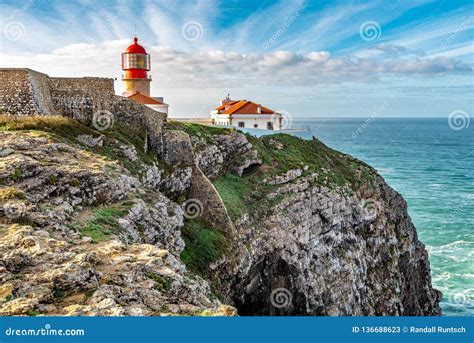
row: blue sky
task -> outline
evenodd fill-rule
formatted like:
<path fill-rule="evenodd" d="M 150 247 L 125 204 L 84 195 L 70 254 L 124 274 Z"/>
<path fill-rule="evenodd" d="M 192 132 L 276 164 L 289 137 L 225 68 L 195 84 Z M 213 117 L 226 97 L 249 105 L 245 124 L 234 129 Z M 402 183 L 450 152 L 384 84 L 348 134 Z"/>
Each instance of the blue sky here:
<path fill-rule="evenodd" d="M 229 92 L 233 98 L 251 99 L 276 110 L 286 110 L 295 117 L 367 117 L 376 115 L 390 117 L 447 117 L 452 111 L 461 110 L 472 116 L 474 105 L 472 100 L 474 75 L 474 6 L 472 1 L 302 1 L 131 1 L 44 1 L 0 0 L 1 47 L 0 66 L 27 67 L 56 76 L 100 76 L 120 78 L 120 54 L 128 45 L 136 28 L 139 39 L 152 56 L 153 96 L 164 96 L 172 114 L 179 116 L 204 116 Z M 116 81 L 116 92 L 121 93 L 121 83 Z"/>

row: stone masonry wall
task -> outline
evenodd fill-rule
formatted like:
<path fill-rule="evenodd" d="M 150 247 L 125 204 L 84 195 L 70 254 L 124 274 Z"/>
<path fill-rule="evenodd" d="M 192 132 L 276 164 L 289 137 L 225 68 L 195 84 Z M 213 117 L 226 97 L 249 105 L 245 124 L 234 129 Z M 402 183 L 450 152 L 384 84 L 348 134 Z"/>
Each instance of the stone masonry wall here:
<path fill-rule="evenodd" d="M 32 89 L 33 89 L 33 97 L 37 110 L 39 114 L 47 115 L 56 114 L 57 111 L 52 100 L 50 88 L 50 80 L 48 75 L 38 72 L 32 70 L 28 70 L 28 74 Z"/>
<path fill-rule="evenodd" d="M 62 114 L 73 118 L 82 122 L 90 122 L 95 112 L 102 110 L 109 110 L 113 107 L 114 97 L 114 92 L 113 79 L 105 78 L 99 78 L 85 77 L 83 78 L 49 78 L 52 99 L 58 111 Z"/>
<path fill-rule="evenodd" d="M 36 112 L 35 103 L 34 103 L 31 85 L 28 78 L 28 71 L 21 69 L 9 69 L 11 70 L 0 69 L 0 78 L 2 82 L 0 82 L 0 107 L 2 112 L 9 113 L 15 113 L 22 115 L 32 114 Z"/>

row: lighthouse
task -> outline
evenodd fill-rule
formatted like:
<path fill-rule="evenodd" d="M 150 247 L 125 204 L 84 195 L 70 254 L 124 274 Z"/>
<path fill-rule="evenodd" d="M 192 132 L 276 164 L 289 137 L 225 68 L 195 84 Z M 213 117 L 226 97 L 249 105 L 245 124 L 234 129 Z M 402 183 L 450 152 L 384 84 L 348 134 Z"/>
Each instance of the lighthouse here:
<path fill-rule="evenodd" d="M 164 103 L 163 97 L 151 97 L 150 90 L 151 76 L 147 74 L 151 69 L 151 59 L 145 48 L 138 43 L 138 38 L 134 36 L 133 42 L 122 54 L 122 62 L 121 64 L 123 72 L 122 79 L 124 90 L 122 95 L 130 99 L 145 105 L 159 112 L 168 114 L 168 104 Z"/>
<path fill-rule="evenodd" d="M 122 55 L 122 69 L 124 73 L 121 78 L 125 88 L 123 95 L 127 96 L 132 94 L 138 92 L 147 96 L 150 96 L 150 87 L 151 77 L 147 75 L 151 68 L 150 55 L 146 52 L 145 48 L 138 44 L 138 37 L 133 38 L 134 43 L 130 45 Z"/>

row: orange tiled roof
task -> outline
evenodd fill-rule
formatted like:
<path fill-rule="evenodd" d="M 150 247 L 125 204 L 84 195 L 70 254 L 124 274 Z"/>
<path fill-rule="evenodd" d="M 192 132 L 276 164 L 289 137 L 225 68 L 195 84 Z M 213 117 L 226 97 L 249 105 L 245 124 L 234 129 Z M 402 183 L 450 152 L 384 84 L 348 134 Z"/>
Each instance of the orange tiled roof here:
<path fill-rule="evenodd" d="M 238 100 L 236 101 L 231 101 L 227 103 L 216 108 L 219 114 L 270 114 L 274 114 L 275 111 L 248 100 Z M 257 109 L 260 105 L 261 111 L 258 113 Z"/>
<path fill-rule="evenodd" d="M 161 104 L 166 105 L 166 104 L 160 101 L 148 96 L 143 94 L 139 92 L 137 92 L 133 94 L 128 96 L 128 98 L 133 100 L 142 104 L 148 105 Z"/>

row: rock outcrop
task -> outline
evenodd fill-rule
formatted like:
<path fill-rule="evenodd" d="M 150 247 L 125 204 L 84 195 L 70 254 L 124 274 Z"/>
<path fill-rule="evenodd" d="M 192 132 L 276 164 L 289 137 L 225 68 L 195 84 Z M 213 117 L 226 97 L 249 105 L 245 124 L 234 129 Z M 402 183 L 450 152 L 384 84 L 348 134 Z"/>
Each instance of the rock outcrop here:
<path fill-rule="evenodd" d="M 342 163 L 353 166 L 357 185 L 346 182 L 340 185 L 329 179 L 334 178 L 334 170 L 323 167 L 319 170 L 303 165 L 264 178 L 256 176 L 251 185 L 256 188 L 244 200 L 255 204 L 235 222 L 239 236 L 231 242 L 232 260 L 225 258 L 212 265 L 212 279 L 227 296 L 227 301 L 234 304 L 242 315 L 440 315 L 439 303 L 442 293 L 432 288 L 428 256 L 423 244 L 418 240 L 416 230 L 407 213 L 407 206 L 402 196 L 388 186 L 385 182 L 373 169 L 349 156 L 333 152 L 334 164 Z M 197 158 L 212 179 L 220 175 L 216 171 L 225 170 L 225 158 L 208 159 L 208 151 L 220 151 L 222 139 L 218 137 Z M 290 143 L 267 138 L 267 148 L 272 151 L 288 150 L 288 158 L 292 158 Z M 240 145 L 245 137 L 241 134 L 233 134 L 240 135 L 236 144 Z M 328 149 L 315 144 L 313 148 Z M 252 200 L 258 194 L 260 200 Z M 362 174 L 369 176 L 364 181 Z M 249 158 L 244 155 L 240 159 Z"/>
<path fill-rule="evenodd" d="M 50 117 L 14 119 L 2 116 L 0 136 L 0 315 L 415 315 L 439 315 L 440 292 L 432 288 L 428 256 L 407 213 L 406 203 L 370 166 L 328 148 L 316 140 L 304 141 L 284 134 L 258 139 L 235 131 L 188 124 L 170 123 L 163 133 L 162 154 L 153 154 L 145 148 L 146 137 L 128 136 L 117 121 L 113 130 L 96 131 L 67 118 Z M 201 208 L 191 214 L 186 208 L 190 201 L 196 201 Z"/>
<path fill-rule="evenodd" d="M 91 140 L 78 139 L 82 146 L 60 142 L 46 132 L 38 133 L 8 131 L 0 133 L 2 157 L 0 164 L 1 199 L 0 260 L 0 315 L 202 315 L 232 315 L 235 310 L 221 305 L 205 280 L 188 272 L 179 257 L 184 245 L 180 232 L 184 217 L 181 207 L 164 196 L 156 189 L 149 186 L 148 166 L 143 166 L 142 181 L 117 162 L 85 150 Z M 122 145 L 116 145 L 117 153 L 124 149 Z M 110 148 L 110 141 L 102 143 Z M 134 154 L 128 158 L 133 162 Z"/>

